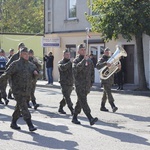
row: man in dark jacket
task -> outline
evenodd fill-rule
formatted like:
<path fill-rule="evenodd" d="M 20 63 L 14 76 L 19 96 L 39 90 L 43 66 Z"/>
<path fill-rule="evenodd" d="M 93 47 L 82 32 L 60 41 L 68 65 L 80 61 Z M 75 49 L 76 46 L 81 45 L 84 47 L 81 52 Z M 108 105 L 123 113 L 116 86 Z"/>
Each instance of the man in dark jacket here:
<path fill-rule="evenodd" d="M 72 115 L 73 115 L 73 110 L 74 112 L 72 105 L 73 107 L 73 102 L 72 104 L 70 96 L 73 88 L 73 81 L 72 66 L 72 62 L 70 60 L 70 52 L 68 50 L 64 50 L 66 51 L 63 51 L 63 59 L 58 62 L 58 68 L 60 77 L 59 78 L 59 83 L 60 83 L 63 96 L 63 98 L 60 102 L 60 104 L 58 112 L 62 114 L 66 114 L 66 113 L 63 109 L 63 108 L 66 104 L 66 102 L 69 109 L 70 110 Z"/>
<path fill-rule="evenodd" d="M 12 80 L 12 91 L 14 96 L 17 103 L 16 104 L 15 110 L 12 116 L 11 128 L 19 130 L 21 128 L 17 125 L 17 121 L 19 118 L 21 113 L 28 126 L 30 131 L 35 131 L 36 129 L 33 125 L 31 121 L 31 115 L 28 109 L 27 102 L 30 96 L 32 86 L 32 82 L 33 78 L 34 77 L 38 75 L 38 73 L 36 70 L 36 69 L 35 65 L 28 61 L 29 57 L 28 50 L 25 46 L 24 48 L 21 48 L 20 53 L 20 58 L 12 63 L 10 65 L 6 70 L 1 76 L 0 79 L 0 83 L 2 83 L 3 84 L 10 76 Z"/>
<path fill-rule="evenodd" d="M 86 54 L 86 50 L 82 43 L 78 47 L 78 51 L 79 55 L 74 59 L 73 64 L 73 73 L 75 80 L 75 85 L 77 96 L 78 97 L 74 112 L 73 119 L 72 117 L 72 122 L 76 124 L 80 124 L 80 121 L 78 121 L 77 116 L 81 111 L 81 107 L 82 108 L 85 114 L 89 120 L 90 124 L 90 125 L 94 125 L 98 120 L 98 118 L 94 118 L 92 117 L 90 108 L 87 102 L 87 94 L 90 93 L 90 87 L 91 89 L 93 82 L 94 84 L 94 65 L 91 59 Z"/>
<path fill-rule="evenodd" d="M 114 74 L 112 75 L 107 79 L 102 79 L 101 82 L 103 86 L 104 90 L 103 88 L 103 94 L 100 110 L 103 111 L 108 111 L 110 110 L 106 109 L 105 104 L 108 97 L 108 100 L 112 108 L 113 112 L 115 112 L 119 109 L 115 106 L 114 101 L 114 99 L 111 92 L 111 88 L 114 81 Z M 106 66 L 109 67 L 112 65 L 109 63 L 107 63 L 108 60 L 111 56 L 111 52 L 109 48 L 106 48 L 104 51 L 104 53 L 97 63 L 96 66 L 97 69 L 99 70 Z"/>
<path fill-rule="evenodd" d="M 48 57 L 46 54 L 44 57 L 44 61 L 46 61 L 47 74 L 48 78 L 48 83 L 49 85 L 53 85 L 53 65 L 54 57 L 52 53 L 53 52 L 49 52 Z"/>

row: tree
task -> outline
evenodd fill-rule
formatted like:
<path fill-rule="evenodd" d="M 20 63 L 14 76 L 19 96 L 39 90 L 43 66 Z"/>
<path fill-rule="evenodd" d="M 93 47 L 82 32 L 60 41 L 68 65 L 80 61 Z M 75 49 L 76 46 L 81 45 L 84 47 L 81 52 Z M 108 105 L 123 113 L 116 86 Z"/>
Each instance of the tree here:
<path fill-rule="evenodd" d="M 93 0 L 93 4 L 88 6 L 98 15 L 93 16 L 85 14 L 92 27 L 92 31 L 95 31 L 101 33 L 105 40 L 111 40 L 112 38 L 117 39 L 119 34 L 120 35 L 128 41 L 132 40 L 132 37 L 135 37 L 137 50 L 138 71 L 139 81 L 139 90 L 147 90 L 147 85 L 146 81 L 144 65 L 143 52 L 143 43 L 142 38 L 144 33 L 145 34 L 150 35 L 150 0 Z"/>
<path fill-rule="evenodd" d="M 1 16 L 0 24 L 2 32 L 9 33 L 43 33 L 44 27 L 44 5 L 42 0 L 0 0 L 1 8 L 0 6 L 1 12 L 0 10 Z"/>

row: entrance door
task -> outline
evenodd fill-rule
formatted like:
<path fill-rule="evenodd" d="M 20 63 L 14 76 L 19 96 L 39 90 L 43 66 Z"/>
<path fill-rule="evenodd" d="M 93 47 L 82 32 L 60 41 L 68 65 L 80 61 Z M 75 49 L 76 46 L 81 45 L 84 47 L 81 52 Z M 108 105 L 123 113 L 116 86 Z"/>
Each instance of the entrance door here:
<path fill-rule="evenodd" d="M 95 61 L 95 66 L 98 60 L 101 56 L 101 55 L 104 50 L 104 44 L 90 44 L 89 47 L 89 55 L 92 54 L 93 54 L 93 56 L 95 60 L 94 63 Z M 95 83 L 100 83 L 100 82 L 99 69 L 98 71 L 95 67 Z"/>
<path fill-rule="evenodd" d="M 124 45 L 124 49 L 125 49 L 127 53 L 127 57 L 125 57 L 125 68 L 126 72 L 124 76 L 124 81 L 125 83 L 134 84 L 134 45 Z"/>

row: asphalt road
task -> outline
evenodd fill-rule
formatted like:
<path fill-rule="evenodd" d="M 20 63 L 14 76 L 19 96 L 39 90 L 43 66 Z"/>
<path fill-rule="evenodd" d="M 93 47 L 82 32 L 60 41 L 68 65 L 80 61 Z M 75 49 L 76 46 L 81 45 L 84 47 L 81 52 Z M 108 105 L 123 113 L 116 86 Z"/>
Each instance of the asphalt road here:
<path fill-rule="evenodd" d="M 36 112 L 33 108 L 29 109 L 31 113 L 33 122 L 38 129 L 36 132 L 29 132 L 28 128 L 22 118 L 18 119 L 18 124 L 21 128 L 21 131 L 14 130 L 10 128 L 11 115 L 12 115 L 15 104 L 15 100 L 11 100 L 8 106 L 0 105 L 0 150 L 56 150 L 150 150 L 150 100 L 149 93 L 128 92 L 124 91 L 121 92 L 117 91 L 113 91 L 113 93 L 117 107 L 119 108 L 116 113 L 112 113 L 112 111 L 109 104 L 107 102 L 106 107 L 111 111 L 107 112 L 99 112 L 100 102 L 102 94 L 101 90 L 92 90 L 88 97 L 88 102 L 90 106 L 93 117 L 98 117 L 99 121 L 91 127 L 85 115 L 82 111 L 78 118 L 81 122 L 81 125 L 76 125 L 71 122 L 72 116 L 71 116 L 68 108 L 66 106 L 64 109 L 67 113 L 66 115 L 62 115 L 58 113 L 58 109 L 59 103 L 62 97 L 61 92 L 59 86 L 55 87 L 37 87 L 36 92 L 37 102 L 41 105 Z M 76 94 L 73 90 L 71 97 L 75 106 L 76 100 Z"/>

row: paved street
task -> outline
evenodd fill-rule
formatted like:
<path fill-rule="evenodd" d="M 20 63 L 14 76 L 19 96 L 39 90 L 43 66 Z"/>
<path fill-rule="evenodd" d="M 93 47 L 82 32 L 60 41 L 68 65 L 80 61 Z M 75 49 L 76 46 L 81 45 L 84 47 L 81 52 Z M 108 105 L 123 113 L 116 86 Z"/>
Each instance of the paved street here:
<path fill-rule="evenodd" d="M 63 108 L 67 113 L 67 115 L 60 115 L 58 112 L 59 101 L 60 101 L 62 97 L 60 89 L 59 84 L 56 84 L 52 87 L 44 87 L 45 81 L 42 87 L 40 85 L 36 88 L 36 92 L 37 102 L 41 105 L 36 112 L 33 108 L 29 109 L 32 115 L 32 119 L 34 124 L 38 129 L 36 132 L 32 133 L 27 130 L 29 129 L 21 117 L 18 121 L 18 125 L 21 127 L 21 131 L 14 130 L 10 128 L 11 115 L 12 115 L 15 103 L 15 101 L 11 100 L 8 106 L 0 105 L 0 150 L 50 150 L 54 149 L 59 150 L 150 150 L 150 92 L 136 92 L 128 91 L 129 88 L 125 87 L 125 91 L 119 91 L 113 90 L 113 94 L 115 99 L 116 104 L 119 109 L 116 113 L 112 113 L 111 109 L 108 103 L 107 103 L 106 107 L 111 111 L 107 112 L 99 112 L 100 102 L 102 92 L 96 88 L 92 88 L 91 92 L 88 96 L 88 101 L 91 108 L 92 113 L 93 117 L 98 117 L 99 121 L 94 125 L 90 126 L 88 121 L 83 112 L 83 110 L 79 116 L 79 120 L 81 121 L 81 125 L 76 125 L 71 123 L 71 119 L 72 117 L 67 107 Z M 73 90 L 71 97 L 74 104 L 76 103 L 76 94 Z"/>

